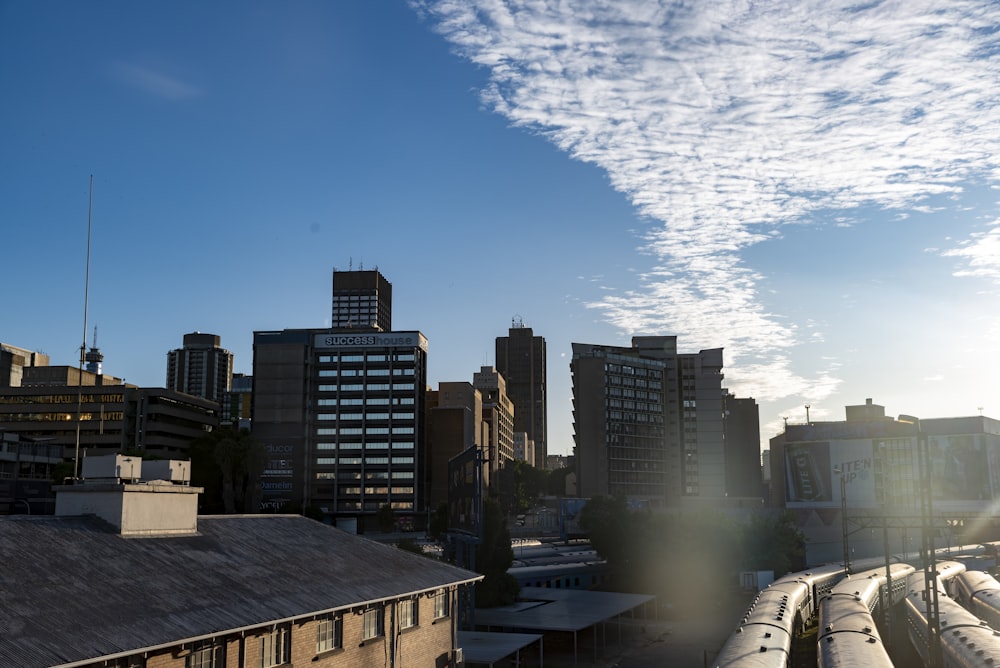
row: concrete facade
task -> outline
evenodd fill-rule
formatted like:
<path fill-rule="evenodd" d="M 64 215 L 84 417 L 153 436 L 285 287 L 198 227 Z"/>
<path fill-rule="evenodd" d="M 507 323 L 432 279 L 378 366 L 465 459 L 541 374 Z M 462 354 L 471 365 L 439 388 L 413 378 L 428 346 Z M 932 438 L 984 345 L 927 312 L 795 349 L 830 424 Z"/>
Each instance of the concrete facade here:
<path fill-rule="evenodd" d="M 571 367 L 573 386 L 575 455 L 580 496 L 619 495 L 653 505 L 676 505 L 690 501 L 719 500 L 727 498 L 725 398 L 722 349 L 709 349 L 694 353 L 679 353 L 674 336 L 635 336 L 630 347 L 574 343 Z"/>
<path fill-rule="evenodd" d="M 233 372 L 233 354 L 222 348 L 219 336 L 198 332 L 184 334 L 182 348 L 168 352 L 167 359 L 166 385 L 168 389 L 175 390 L 221 403 L 230 389 Z"/>
<path fill-rule="evenodd" d="M 547 368 L 546 345 L 544 337 L 535 336 L 532 329 L 516 318 L 506 337 L 496 337 L 496 368 L 506 381 L 508 395 L 514 405 L 514 431 L 525 432 L 534 444 L 534 454 L 528 462 L 538 468 L 546 468 L 547 446 Z"/>

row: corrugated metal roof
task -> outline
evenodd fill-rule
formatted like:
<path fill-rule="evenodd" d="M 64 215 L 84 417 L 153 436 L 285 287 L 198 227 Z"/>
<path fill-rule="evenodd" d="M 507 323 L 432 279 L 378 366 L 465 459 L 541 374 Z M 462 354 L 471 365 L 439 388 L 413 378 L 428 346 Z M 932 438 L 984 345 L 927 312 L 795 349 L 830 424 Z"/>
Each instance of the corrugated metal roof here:
<path fill-rule="evenodd" d="M 304 517 L 280 515 L 199 517 L 197 537 L 123 538 L 109 525 L 93 517 L 13 517 L 0 519 L 0 664 L 26 668 L 67 664 L 279 621 L 478 579 L 480 575 L 353 535 Z"/>

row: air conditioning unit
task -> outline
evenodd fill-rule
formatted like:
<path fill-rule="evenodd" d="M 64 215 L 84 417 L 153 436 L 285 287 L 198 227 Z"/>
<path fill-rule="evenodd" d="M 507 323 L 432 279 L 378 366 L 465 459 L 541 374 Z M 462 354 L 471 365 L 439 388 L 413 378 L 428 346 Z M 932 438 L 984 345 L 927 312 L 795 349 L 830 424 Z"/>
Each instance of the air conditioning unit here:
<path fill-rule="evenodd" d="M 82 476 L 85 480 L 98 481 L 131 482 L 141 479 L 143 460 L 138 456 L 129 456 L 118 454 L 101 455 L 85 456 L 82 461 Z"/>

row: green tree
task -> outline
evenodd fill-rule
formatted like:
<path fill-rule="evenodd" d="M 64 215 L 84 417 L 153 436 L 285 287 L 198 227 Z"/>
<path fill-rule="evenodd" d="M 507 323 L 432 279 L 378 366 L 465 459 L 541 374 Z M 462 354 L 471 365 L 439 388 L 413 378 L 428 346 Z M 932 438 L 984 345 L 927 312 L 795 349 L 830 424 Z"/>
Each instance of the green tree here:
<path fill-rule="evenodd" d="M 438 541 L 448 528 L 448 507 L 447 503 L 441 503 L 433 513 L 430 518 L 428 532 L 431 538 Z"/>
<path fill-rule="evenodd" d="M 634 532 L 639 528 L 633 513 L 627 506 L 626 500 L 622 497 L 609 497 L 598 495 L 587 501 L 578 516 L 578 524 L 588 536 L 594 549 L 606 560 L 614 575 L 620 577 L 628 571 L 630 558 L 636 556 L 636 541 L 638 537 Z"/>
<path fill-rule="evenodd" d="M 553 470 L 547 472 L 545 487 L 545 493 L 552 496 L 562 497 L 567 496 L 566 487 L 567 476 L 575 471 L 571 468 L 561 468 Z"/>
<path fill-rule="evenodd" d="M 267 464 L 267 450 L 245 429 L 221 428 L 208 433 L 193 442 L 189 449 L 192 466 L 192 484 L 205 488 L 200 503 L 201 513 L 253 513 L 259 511 L 262 494 L 260 478 Z"/>
<path fill-rule="evenodd" d="M 504 512 L 498 503 L 492 499 L 484 499 L 483 504 L 483 538 L 476 551 L 476 570 L 486 577 L 476 584 L 476 606 L 485 608 L 512 604 L 516 599 L 520 588 L 515 578 L 507 572 L 513 562 L 514 554 Z"/>
<path fill-rule="evenodd" d="M 752 515 L 741 531 L 742 555 L 742 566 L 747 570 L 773 570 L 776 577 L 805 568 L 805 535 L 795 526 L 794 515 L 788 510 L 779 512 L 760 511 Z"/>
<path fill-rule="evenodd" d="M 376 521 L 380 530 L 384 533 L 391 532 L 395 526 L 395 513 L 389 504 L 387 503 L 381 505 L 376 513 Z"/>

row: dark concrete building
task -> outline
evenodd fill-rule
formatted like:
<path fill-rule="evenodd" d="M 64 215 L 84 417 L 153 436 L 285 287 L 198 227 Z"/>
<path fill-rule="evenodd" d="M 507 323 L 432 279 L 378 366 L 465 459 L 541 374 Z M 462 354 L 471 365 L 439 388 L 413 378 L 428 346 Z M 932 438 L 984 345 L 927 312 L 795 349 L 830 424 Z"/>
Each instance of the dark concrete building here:
<path fill-rule="evenodd" d="M 619 495 L 653 505 L 674 505 L 690 501 L 726 499 L 726 432 L 721 349 L 709 349 L 694 353 L 679 353 L 675 336 L 638 336 L 632 338 L 632 348 L 574 343 L 571 365 L 574 405 L 575 452 L 580 496 Z"/>
<path fill-rule="evenodd" d="M 49 366 L 49 355 L 6 344 L 0 343 L 0 387 L 17 387 L 21 385 L 25 368 Z"/>
<path fill-rule="evenodd" d="M 221 347 L 219 336 L 197 332 L 184 335 L 182 348 L 167 352 L 167 388 L 188 394 L 205 398 L 218 403 L 223 403 L 226 393 L 230 390 L 233 371 L 233 354 Z"/>
<path fill-rule="evenodd" d="M 393 328 L 391 323 L 392 305 L 392 284 L 377 270 L 338 271 L 334 269 L 332 280 L 332 306 L 331 329 L 350 328 L 375 329 L 382 331 L 389 331 Z"/>
<path fill-rule="evenodd" d="M 738 398 L 731 394 L 726 394 L 724 414 L 725 418 L 725 470 L 726 494 L 730 497 L 743 497 L 762 498 L 763 490 L 760 461 L 760 441 L 759 408 L 754 398 Z"/>
<path fill-rule="evenodd" d="M 506 381 L 508 395 L 514 405 L 514 432 L 526 432 L 528 439 L 534 442 L 534 456 L 530 463 L 539 468 L 546 468 L 547 448 L 547 374 L 546 343 L 544 337 L 534 335 L 532 329 L 526 326 L 519 320 L 514 320 L 507 337 L 496 337 L 496 368 Z"/>
<path fill-rule="evenodd" d="M 429 494 L 429 505 L 432 511 L 448 501 L 448 464 L 451 459 L 471 447 L 478 447 L 485 454 L 484 445 L 488 440 L 488 430 L 485 422 L 482 397 L 479 391 L 469 382 L 441 382 L 438 389 L 427 391 L 427 482 Z"/>
<path fill-rule="evenodd" d="M 82 383 L 67 384 L 65 380 L 76 381 L 80 371 L 72 367 L 40 367 L 39 370 L 61 382 L 42 382 L 37 378 L 25 382 L 26 386 L 0 389 L 0 429 L 19 434 L 22 439 L 61 447 L 67 461 L 73 461 L 79 434 L 80 456 L 112 454 L 118 452 L 144 453 L 164 459 L 186 458 L 191 441 L 218 427 L 219 421 L 218 403 L 163 388 L 142 388 L 119 382 L 108 382 L 111 377 L 82 372 Z"/>

